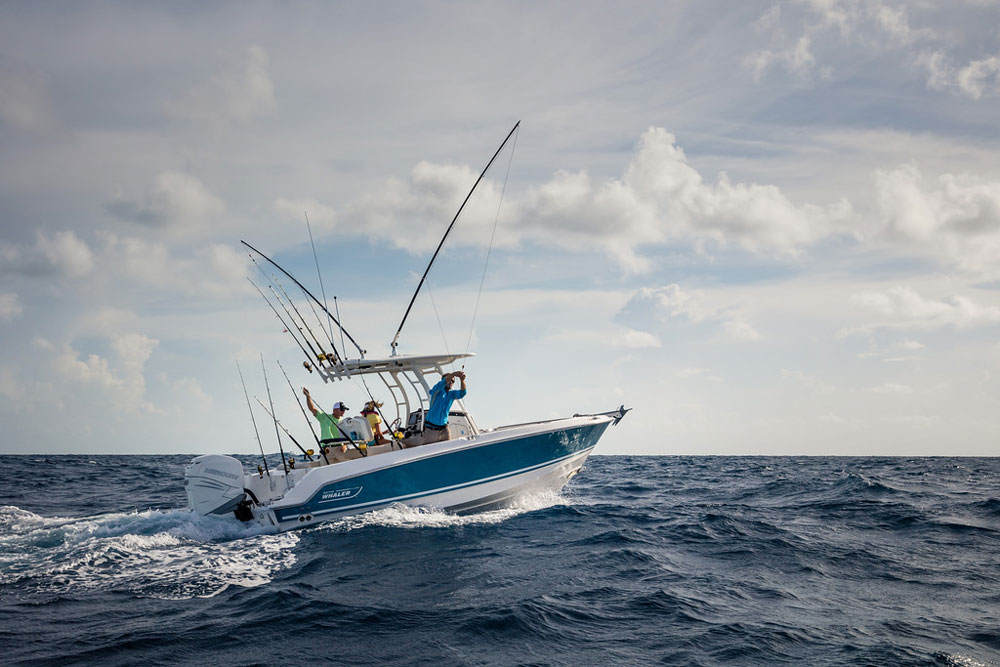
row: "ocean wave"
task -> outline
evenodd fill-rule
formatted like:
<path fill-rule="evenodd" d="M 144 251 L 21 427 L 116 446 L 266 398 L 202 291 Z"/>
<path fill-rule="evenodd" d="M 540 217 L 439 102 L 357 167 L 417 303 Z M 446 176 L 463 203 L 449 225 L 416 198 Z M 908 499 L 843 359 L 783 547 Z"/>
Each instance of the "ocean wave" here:
<path fill-rule="evenodd" d="M 530 496 L 514 508 L 461 517 L 430 509 L 396 506 L 287 533 L 268 533 L 225 517 L 203 517 L 173 509 L 183 504 L 183 486 L 163 483 L 164 468 L 182 469 L 187 457 L 140 457 L 115 471 L 132 476 L 128 485 L 102 478 L 84 460 L 55 460 L 46 466 L 8 456 L 10 469 L 48 474 L 49 487 L 0 489 L 0 645 L 7 662 L 272 664 L 281 661 L 432 665 L 723 664 L 951 665 L 966 667 L 1000 663 L 1000 598 L 993 583 L 1000 540 L 1000 460 L 731 457 L 595 457 L 560 495 Z M 136 617 L 124 625 L 117 617 L 125 606 Z M 84 485 L 78 479 L 81 466 L 96 476 Z M 144 511 L 122 512 L 140 497 Z M 70 516 L 85 506 L 90 516 Z"/>

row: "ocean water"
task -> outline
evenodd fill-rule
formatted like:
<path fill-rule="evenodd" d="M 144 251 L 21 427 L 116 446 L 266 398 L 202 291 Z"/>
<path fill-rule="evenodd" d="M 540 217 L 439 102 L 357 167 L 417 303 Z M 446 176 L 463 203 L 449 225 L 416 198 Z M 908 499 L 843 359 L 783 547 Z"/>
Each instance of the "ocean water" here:
<path fill-rule="evenodd" d="M 225 518 L 197 517 L 186 511 L 181 479 L 188 456 L 0 456 L 0 664 L 388 665 L 760 665 L 1000 665 L 1000 459 L 938 458 L 594 457 L 562 493 L 526 498 L 518 508 L 464 517 L 397 507 L 280 535 L 251 529 Z"/>

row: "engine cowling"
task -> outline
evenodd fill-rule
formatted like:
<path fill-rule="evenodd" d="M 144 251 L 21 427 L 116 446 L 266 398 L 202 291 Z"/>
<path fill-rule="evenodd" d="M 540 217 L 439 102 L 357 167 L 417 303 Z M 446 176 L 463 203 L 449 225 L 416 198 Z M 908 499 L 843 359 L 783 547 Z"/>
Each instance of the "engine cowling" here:
<path fill-rule="evenodd" d="M 234 510 L 239 503 L 245 499 L 243 466 L 238 460 L 230 456 L 216 455 L 204 455 L 196 458 L 186 467 L 184 482 L 190 508 L 201 515 L 218 514 L 225 514 Z"/>

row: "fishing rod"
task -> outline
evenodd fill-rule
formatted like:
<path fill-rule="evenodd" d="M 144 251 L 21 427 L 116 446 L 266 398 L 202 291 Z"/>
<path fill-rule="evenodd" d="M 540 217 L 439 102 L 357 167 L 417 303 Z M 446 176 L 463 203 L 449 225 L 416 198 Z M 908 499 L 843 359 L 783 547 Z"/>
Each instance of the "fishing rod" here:
<path fill-rule="evenodd" d="M 274 421 L 277 427 L 280 427 L 289 437 L 305 456 L 309 457 L 308 453 L 294 437 L 267 408 L 255 395 L 255 399 Z M 343 437 L 348 440 L 363 457 L 367 457 L 367 452 L 363 449 L 336 423 L 334 424 Z M 323 445 L 320 443 L 320 451 L 328 464 L 330 463 L 322 449 Z M 272 410 L 273 408 L 273 401 L 272 403 Z"/>
<path fill-rule="evenodd" d="M 324 308 L 329 316 L 329 309 L 326 307 L 327 303 L 324 285 L 322 278 L 320 267 L 314 241 L 314 238 L 311 231 L 311 225 L 309 221 L 307 212 L 304 210 L 304 217 L 306 222 L 312 250 L 323 297 L 324 299 Z M 346 343 L 344 342 L 344 338 L 346 331 L 344 327 L 339 323 L 342 321 L 339 309 L 339 303 L 336 295 L 333 296 L 337 315 L 336 320 L 341 333 L 341 345 L 346 355 Z M 378 402 L 374 397 L 365 380 L 364 375 L 361 376 L 363 385 L 372 403 L 383 422 L 386 422 L 385 418 L 378 406 Z M 328 337 L 335 353 L 337 351 L 332 339 L 332 324 L 330 324 L 330 331 Z M 362 450 L 355 445 L 355 446 L 363 455 L 367 455 L 365 451 Z M 395 434 L 393 432 L 392 437 L 392 442 L 396 442 Z M 343 431 L 338 425 L 338 429 L 344 435 Z M 364 357 L 364 352 L 362 351 L 360 356 Z M 310 303 L 310 307 L 312 308 L 312 302 L 306 301 Z M 313 309 L 314 314 L 316 314 L 314 307 Z M 298 402 L 297 393 L 296 395 L 296 399 Z M 289 380 L 289 385 L 291 388 L 291 384 Z M 316 319 L 319 319 L 318 314 Z"/>
<path fill-rule="evenodd" d="M 251 255 L 251 259 L 255 266 L 267 282 L 267 286 L 274 296 L 275 300 L 279 303 L 291 322 L 299 332 L 302 339 L 312 352 L 314 358 L 321 362 L 325 356 L 318 353 L 309 341 L 305 334 L 274 288 L 272 280 L 260 266 Z M 322 352 L 322 346 L 319 351 Z M 306 327 L 308 331 L 308 325 Z"/>
<path fill-rule="evenodd" d="M 298 324 L 281 299 L 277 292 L 272 285 L 268 285 L 269 290 L 270 290 L 279 304 L 288 316 L 290 320 L 299 332 L 303 340 L 312 352 L 314 357 L 317 361 L 321 361 L 325 359 L 325 355 L 322 351 L 322 347 L 318 353 Z"/>
<path fill-rule="evenodd" d="M 311 422 L 303 407 L 301 402 L 285 370 L 279 361 L 276 362 L 278 366 L 285 378 L 292 393 L 295 398 L 305 420 L 321 454 L 328 465 L 330 463 L 327 458 L 320 440 L 316 434 Z"/>
<path fill-rule="evenodd" d="M 281 422 L 268 409 L 256 395 L 255 399 L 265 411 L 286 434 L 300 450 L 307 459 L 311 461 L 311 455 L 301 445 Z"/>
<path fill-rule="evenodd" d="M 396 356 L 399 336 L 423 284 L 433 264 L 462 211 L 483 178 L 496 158 L 518 128 L 521 121 L 518 121 L 486 165 L 462 203 L 438 245 L 426 269 L 406 310 L 391 344 L 392 356 Z"/>
<path fill-rule="evenodd" d="M 343 328 L 341 324 L 318 299 L 293 276 L 283 268 L 266 255 L 245 241 L 241 240 L 241 243 L 264 259 L 294 282 L 297 286 L 325 312 L 341 330 L 356 348 L 363 358 L 365 352 L 350 334 Z"/>
<path fill-rule="evenodd" d="M 313 314 L 320 326 L 321 330 L 327 338 L 334 353 L 335 357 L 340 357 L 337 353 L 336 347 L 331 334 L 323 324 L 322 319 L 318 314 L 313 303 L 310 299 L 306 298 L 305 301 L 309 306 Z M 346 346 L 344 346 L 344 349 L 346 353 Z M 343 343 L 343 336 L 342 341 Z"/>
<path fill-rule="evenodd" d="M 286 487 L 289 487 L 288 469 L 280 438 L 277 421 L 275 420 L 276 437 L 278 442 L 279 449 L 282 459 L 285 475 Z M 266 368 L 264 365 L 263 356 L 261 355 L 262 370 L 264 375 L 265 384 L 270 404 L 272 414 L 274 410 L 268 383 L 266 372 Z"/>
<path fill-rule="evenodd" d="M 247 276 L 247 280 L 251 283 L 271 309 L 282 324 L 286 332 L 293 338 L 308 361 L 312 362 L 312 357 L 299 340 L 293 333 L 291 329 L 264 294 L 262 290 Z"/>
<path fill-rule="evenodd" d="M 340 315 L 338 300 L 336 295 L 334 295 L 335 311 L 336 309 L 338 319 L 342 319 Z M 346 350 L 346 345 L 343 339 L 344 334 L 344 330 L 341 328 L 342 347 Z"/>
<path fill-rule="evenodd" d="M 295 312 L 319 349 L 322 356 L 326 357 L 330 356 L 325 351 L 322 344 L 318 339 L 287 292 L 284 288 L 282 284 L 278 281 L 276 276 L 272 276 L 272 282 L 284 296 Z M 333 361 L 337 361 L 339 357 L 335 347 L 331 344 Z"/>
<path fill-rule="evenodd" d="M 471 344 L 471 339 L 473 334 L 489 263 L 493 245 L 501 211 L 503 200 L 505 194 L 518 137 L 515 137 L 510 153 L 506 172 L 498 203 L 496 216 L 491 234 L 490 241 L 487 251 L 482 275 L 473 313 L 465 352 L 468 354 Z M 465 370 L 465 360 L 463 359 L 461 370 Z"/>
<path fill-rule="evenodd" d="M 255 432 L 260 449 L 264 466 L 268 476 L 270 479 L 270 474 L 269 469 L 263 449 L 262 444 L 257 427 L 250 402 L 249 397 L 238 361 L 236 359 L 236 363 L 247 402 L 248 408 L 250 412 Z"/>

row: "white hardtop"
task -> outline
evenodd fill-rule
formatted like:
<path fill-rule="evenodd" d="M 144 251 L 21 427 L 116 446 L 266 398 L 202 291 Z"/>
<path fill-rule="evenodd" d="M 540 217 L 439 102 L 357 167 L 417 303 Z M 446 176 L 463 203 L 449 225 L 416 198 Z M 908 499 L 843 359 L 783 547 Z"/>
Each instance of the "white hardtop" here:
<path fill-rule="evenodd" d="M 472 353 L 457 354 L 417 355 L 398 355 L 385 358 L 367 359 L 352 359 L 316 366 L 320 374 L 326 381 L 347 379 L 355 375 L 390 373 L 414 372 L 422 374 L 428 372 L 441 372 L 442 367 L 453 363 L 457 360 L 476 356 Z"/>

